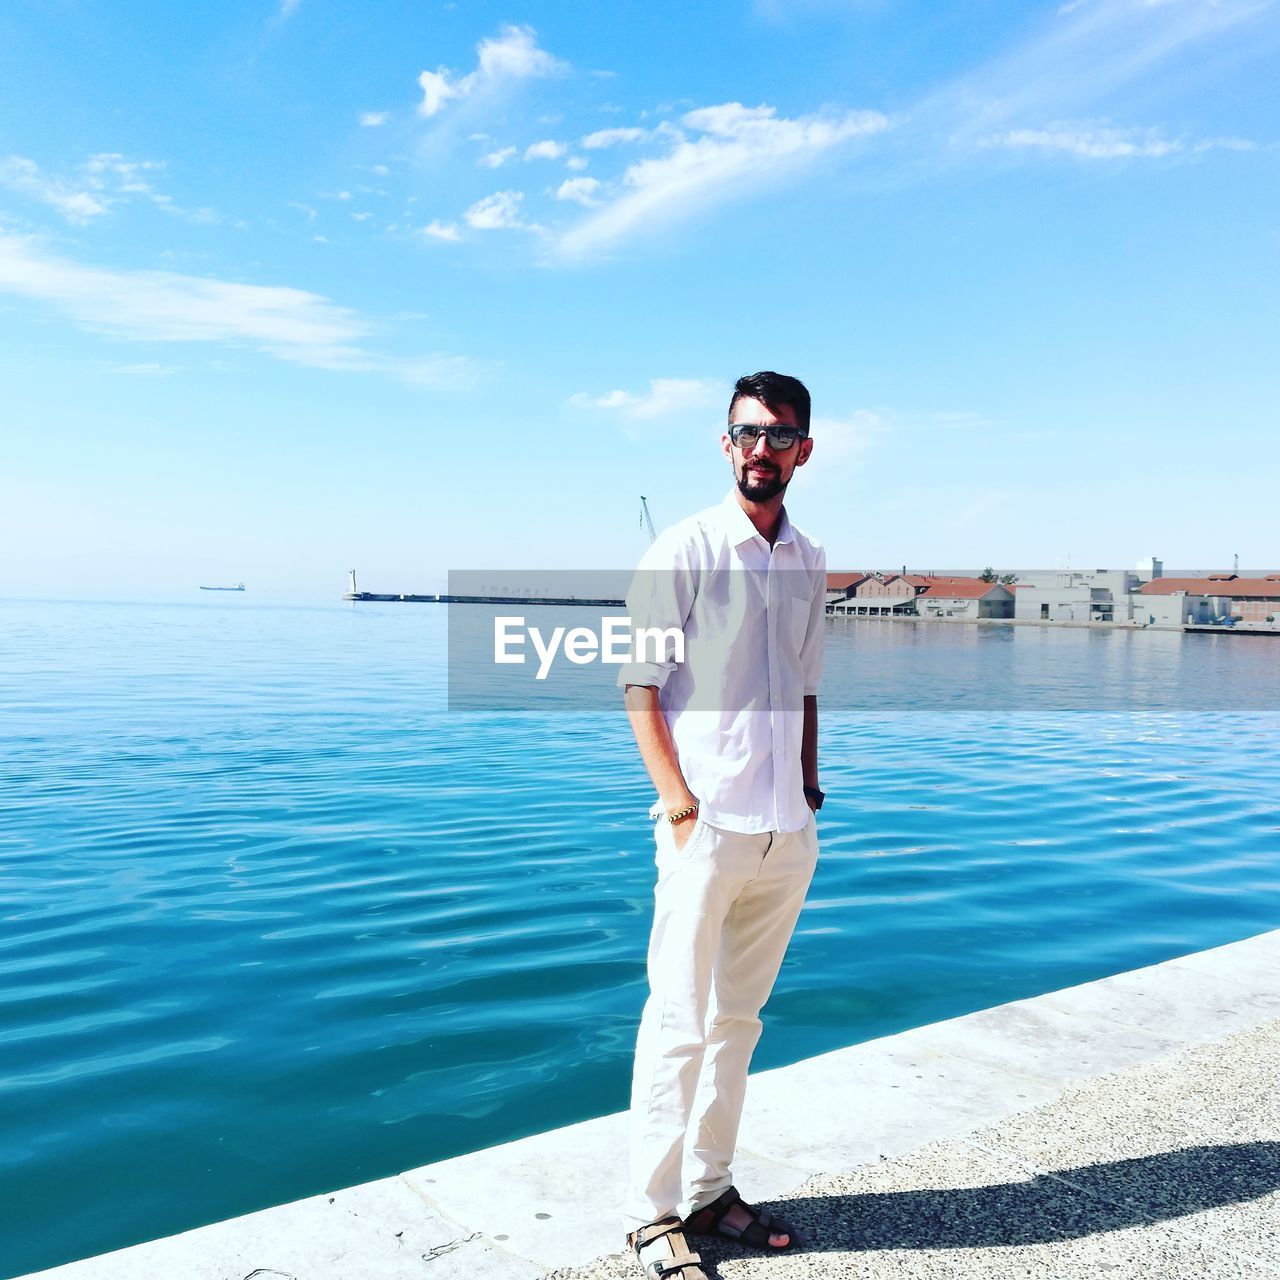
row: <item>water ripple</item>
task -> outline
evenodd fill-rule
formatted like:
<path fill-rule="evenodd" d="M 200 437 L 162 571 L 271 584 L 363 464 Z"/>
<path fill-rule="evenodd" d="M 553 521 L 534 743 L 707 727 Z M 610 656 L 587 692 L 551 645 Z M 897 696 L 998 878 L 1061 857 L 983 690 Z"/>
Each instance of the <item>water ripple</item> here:
<path fill-rule="evenodd" d="M 0 837 L 0 1182 L 8 1207 L 0 1251 L 10 1275 L 365 1179 L 625 1106 L 653 885 L 651 799 L 622 715 L 447 715 L 442 676 L 443 612 L 427 608 L 280 609 L 218 606 L 0 605 L 0 801 L 8 820 Z M 771 1003 L 757 1065 L 763 1067 L 1244 936 L 1280 924 L 1280 717 L 1257 713 L 1121 714 L 901 711 L 824 713 L 822 862 Z M 833 629 L 827 662 L 910 705 L 912 661 L 963 663 L 973 638 L 961 627 L 923 637 L 853 624 Z M 1013 705 L 1030 706 L 1046 664 L 1082 663 L 1067 683 L 1092 670 L 1099 638 L 1079 631 L 1051 644 L 1028 628 L 983 649 L 1007 664 Z M 1128 636 L 1124 662 L 1150 682 L 1177 651 L 1183 680 L 1197 661 L 1229 666 L 1236 648 L 1147 646 Z M 68 1201 L 86 1208 L 69 1223 L 58 1211 Z M 1238 678 L 1257 679 L 1256 647 Z"/>

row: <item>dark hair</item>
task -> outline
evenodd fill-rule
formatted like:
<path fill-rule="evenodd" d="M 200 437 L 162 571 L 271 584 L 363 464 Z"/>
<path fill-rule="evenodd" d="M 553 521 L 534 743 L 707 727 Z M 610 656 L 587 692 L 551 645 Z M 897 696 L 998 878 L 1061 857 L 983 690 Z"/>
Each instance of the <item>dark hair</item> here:
<path fill-rule="evenodd" d="M 758 400 L 777 416 L 780 405 L 793 409 L 797 425 L 806 437 L 809 431 L 811 410 L 810 393 L 801 381 L 793 377 L 770 371 L 763 371 L 740 377 L 736 383 L 729 407 L 730 419 L 738 399 L 749 398 Z"/>

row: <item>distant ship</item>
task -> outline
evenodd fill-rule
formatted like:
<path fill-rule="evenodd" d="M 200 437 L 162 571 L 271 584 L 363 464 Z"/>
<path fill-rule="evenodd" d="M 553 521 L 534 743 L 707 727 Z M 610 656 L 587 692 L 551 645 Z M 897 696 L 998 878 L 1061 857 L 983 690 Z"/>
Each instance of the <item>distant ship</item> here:
<path fill-rule="evenodd" d="M 200 585 L 199 589 L 206 591 L 232 591 L 243 592 L 245 589 L 245 585 L 242 581 L 233 585 L 213 586 Z"/>

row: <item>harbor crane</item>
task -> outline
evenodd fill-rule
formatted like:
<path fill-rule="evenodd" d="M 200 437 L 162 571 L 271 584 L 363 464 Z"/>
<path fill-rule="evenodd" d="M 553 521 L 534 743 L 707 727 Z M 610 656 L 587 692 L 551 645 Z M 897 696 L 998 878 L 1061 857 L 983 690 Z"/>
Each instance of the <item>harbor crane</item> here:
<path fill-rule="evenodd" d="M 646 496 L 641 495 L 641 526 L 646 529 L 651 545 L 656 539 L 656 535 L 652 519 L 647 504 Z"/>

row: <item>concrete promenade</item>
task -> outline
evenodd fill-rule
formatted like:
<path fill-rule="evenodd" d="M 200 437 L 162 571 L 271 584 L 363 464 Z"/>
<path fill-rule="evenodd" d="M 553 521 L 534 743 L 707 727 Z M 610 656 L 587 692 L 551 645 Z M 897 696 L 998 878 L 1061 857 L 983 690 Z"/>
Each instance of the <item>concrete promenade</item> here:
<path fill-rule="evenodd" d="M 752 1077 L 735 1175 L 744 1195 L 782 1211 L 802 1237 L 804 1251 L 764 1257 L 721 1242 L 694 1240 L 710 1280 L 1014 1278 L 1280 1277 L 1280 934 L 1279 930 L 1162 964 L 886 1037 Z M 40 1280 L 387 1280 L 454 1275 L 496 1280 L 620 1280 L 642 1274 L 621 1246 L 615 1211 L 625 1162 L 625 1117 L 613 1115 L 40 1273 Z"/>

